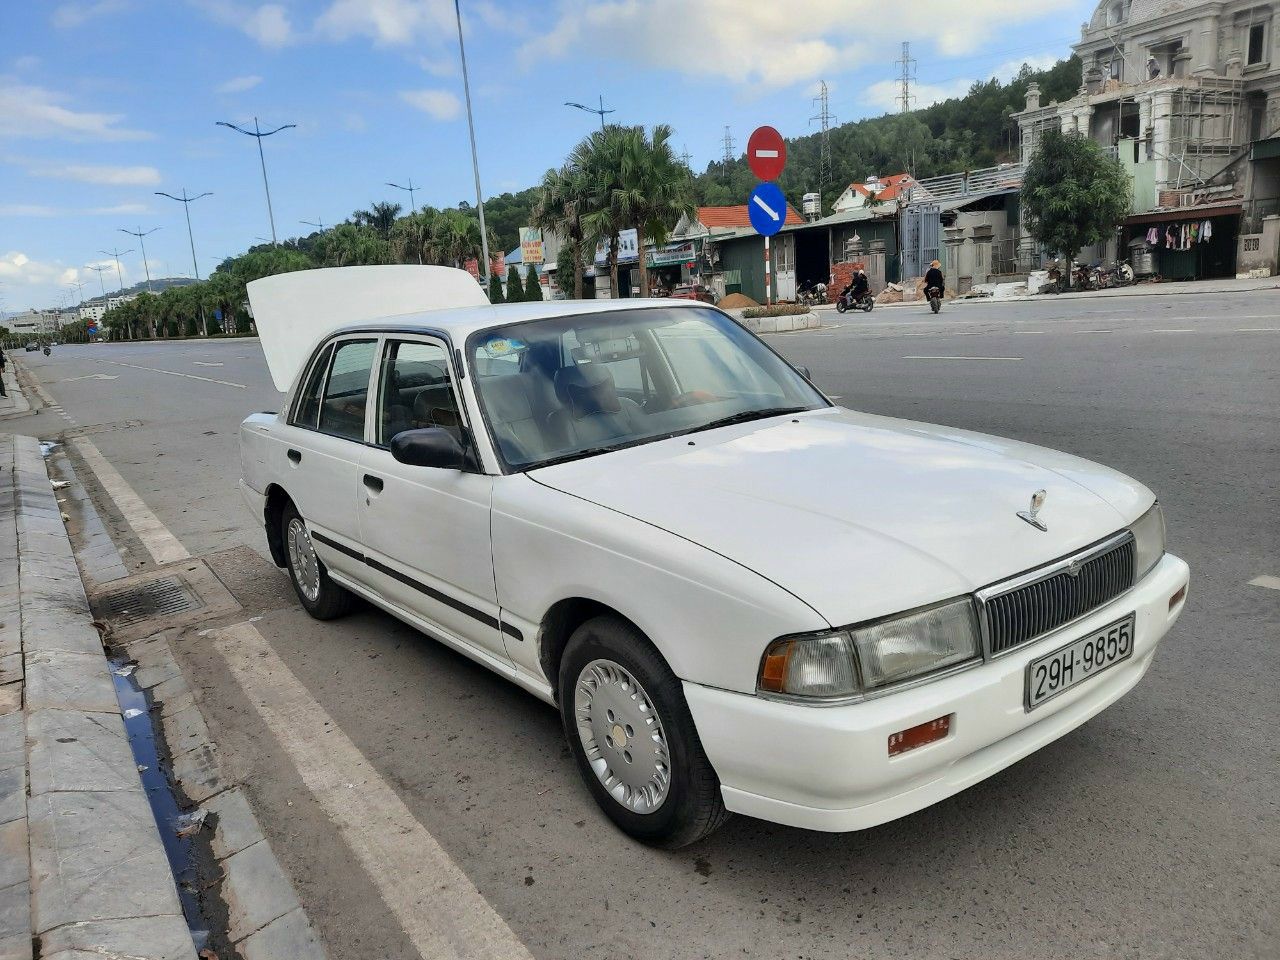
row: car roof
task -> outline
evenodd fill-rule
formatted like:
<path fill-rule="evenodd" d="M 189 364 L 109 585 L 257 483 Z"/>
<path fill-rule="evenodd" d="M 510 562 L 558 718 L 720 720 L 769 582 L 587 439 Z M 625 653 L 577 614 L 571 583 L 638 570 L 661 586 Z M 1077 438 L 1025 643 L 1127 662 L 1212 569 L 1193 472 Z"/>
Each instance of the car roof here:
<path fill-rule="evenodd" d="M 475 331 L 516 323 L 565 317 L 595 315 L 626 310 L 663 308 L 670 309 L 695 309 L 700 305 L 666 298 L 627 298 L 614 300 L 550 301 L 451 308 L 401 314 L 367 320 L 337 328 L 333 331 L 334 335 L 372 331 L 393 330 L 401 332 L 444 332 L 458 344 Z"/>

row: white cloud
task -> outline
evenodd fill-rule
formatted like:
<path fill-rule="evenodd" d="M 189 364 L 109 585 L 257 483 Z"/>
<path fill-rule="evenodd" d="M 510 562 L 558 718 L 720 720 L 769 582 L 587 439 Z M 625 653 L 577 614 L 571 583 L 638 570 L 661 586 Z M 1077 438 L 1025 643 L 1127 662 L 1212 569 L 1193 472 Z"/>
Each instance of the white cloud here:
<path fill-rule="evenodd" d="M 150 208 L 144 203 L 123 203 L 110 206 L 94 207 L 81 210 L 60 208 L 38 204 L 18 204 L 0 205 L 0 216 L 23 217 L 51 217 L 69 215 L 103 215 L 142 214 L 150 212 Z"/>
<path fill-rule="evenodd" d="M 401 91 L 400 98 L 406 103 L 440 121 L 452 120 L 458 116 L 462 107 L 461 101 L 454 93 L 443 90 L 417 90 L 415 91 Z"/>
<path fill-rule="evenodd" d="M 911 39 L 912 25 L 918 25 L 922 47 L 947 58 L 978 50 L 1020 22 L 1045 19 L 1056 12 L 1077 8 L 1076 0 L 967 0 L 959 16 L 955 0 L 913 0 L 906 24 L 900 15 L 887 15 L 881 0 L 789 0 L 785 3 L 732 0 L 604 0 L 584 9 L 577 0 L 562 0 L 548 30 L 522 45 L 518 59 L 526 69 L 554 59 L 591 57 L 677 73 L 718 78 L 733 84 L 777 88 L 805 82 L 872 62 L 885 62 L 886 70 L 900 40 Z"/>
<path fill-rule="evenodd" d="M 0 256 L 0 279 L 16 287 L 50 283 L 56 280 L 63 269 L 60 264 L 48 263 L 33 260 L 20 251 L 12 250 Z"/>
<path fill-rule="evenodd" d="M 188 0 L 215 21 L 225 26 L 238 29 L 264 47 L 277 48 L 285 46 L 298 39 L 286 8 L 277 2 L 258 5 L 240 0 Z"/>
<path fill-rule="evenodd" d="M 259 85 L 263 78 L 256 75 L 247 75 L 230 79 L 218 86 L 214 92 L 221 94 L 231 94 L 245 92 Z"/>
<path fill-rule="evenodd" d="M 145 203 L 122 203 L 117 205 L 90 208 L 84 211 L 86 214 L 95 215 L 144 214 L 151 212 L 151 208 Z"/>
<path fill-rule="evenodd" d="M 1024 64 L 1028 66 L 1034 71 L 1046 70 L 1052 67 L 1060 60 L 1069 54 L 1060 51 L 1037 54 L 1008 61 L 991 71 L 993 76 L 1003 81 L 1008 81 L 1016 76 Z"/>
<path fill-rule="evenodd" d="M 12 69 L 16 72 L 25 72 L 36 69 L 41 63 L 40 57 L 33 55 L 25 55 L 16 59 L 13 63 Z"/>
<path fill-rule="evenodd" d="M 957 79 L 935 84 L 913 82 L 910 89 L 913 101 L 912 107 L 917 109 L 952 98 L 963 97 L 969 90 L 974 81 L 967 79 Z M 878 107 L 886 112 L 895 112 L 901 107 L 898 98 L 900 91 L 900 83 L 895 80 L 885 80 L 873 84 L 866 89 L 860 101 L 861 105 L 874 108 Z"/>
<path fill-rule="evenodd" d="M 8 205 L 0 205 L 0 216 L 25 217 L 46 217 L 55 216 L 58 212 L 55 208 L 43 205 L 31 204 L 12 204 Z"/>
<path fill-rule="evenodd" d="M 27 170 L 31 175 L 54 179 L 63 179 L 93 184 L 115 186 L 157 186 L 161 181 L 160 172 L 153 166 L 121 166 L 36 162 L 31 162 Z"/>
<path fill-rule="evenodd" d="M 334 0 L 316 21 L 316 31 L 328 39 L 341 41 L 361 36 L 370 38 L 379 45 L 405 45 L 420 39 L 429 39 L 451 30 L 455 31 L 453 5 L 446 0 Z"/>
<path fill-rule="evenodd" d="M 124 115 L 77 111 L 65 106 L 66 96 L 42 87 L 22 83 L 11 77 L 0 76 L 0 137 L 43 139 L 54 138 L 77 140 L 117 141 L 150 139 L 151 133 L 119 127 Z"/>
<path fill-rule="evenodd" d="M 52 18 L 53 25 L 61 30 L 77 27 L 94 18 L 126 10 L 129 5 L 125 0 L 100 0 L 93 3 L 71 2 L 62 4 L 55 9 Z"/>

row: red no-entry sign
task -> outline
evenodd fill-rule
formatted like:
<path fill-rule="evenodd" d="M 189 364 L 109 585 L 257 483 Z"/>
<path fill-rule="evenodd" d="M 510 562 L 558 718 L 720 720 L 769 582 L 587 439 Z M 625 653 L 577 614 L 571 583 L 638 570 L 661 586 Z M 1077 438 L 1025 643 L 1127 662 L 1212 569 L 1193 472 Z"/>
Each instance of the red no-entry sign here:
<path fill-rule="evenodd" d="M 784 168 L 786 160 L 786 143 L 777 130 L 770 126 L 761 126 L 751 134 L 747 147 L 747 159 L 751 170 L 760 179 L 766 181 L 776 180 Z"/>

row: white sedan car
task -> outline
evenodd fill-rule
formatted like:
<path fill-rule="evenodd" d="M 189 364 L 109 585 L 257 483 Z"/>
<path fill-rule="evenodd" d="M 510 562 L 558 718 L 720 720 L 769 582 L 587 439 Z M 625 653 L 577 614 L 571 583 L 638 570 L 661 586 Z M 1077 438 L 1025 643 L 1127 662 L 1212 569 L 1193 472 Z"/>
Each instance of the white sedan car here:
<path fill-rule="evenodd" d="M 310 271 L 256 281 L 249 289 L 266 356 L 287 401 L 279 413 L 251 415 L 242 425 L 243 490 L 306 610 L 319 619 L 339 616 L 360 596 L 557 706 L 581 774 L 605 813 L 632 837 L 673 848 L 711 833 L 731 811 L 814 830 L 856 831 L 912 813 L 984 779 L 1084 723 L 1136 685 L 1186 601 L 1188 565 L 1165 550 L 1163 517 L 1151 491 L 1126 475 L 1060 452 L 966 431 L 858 413 L 833 404 L 800 372 L 724 313 L 699 302 L 630 300 L 489 306 L 472 278 L 444 268 L 379 267 Z"/>

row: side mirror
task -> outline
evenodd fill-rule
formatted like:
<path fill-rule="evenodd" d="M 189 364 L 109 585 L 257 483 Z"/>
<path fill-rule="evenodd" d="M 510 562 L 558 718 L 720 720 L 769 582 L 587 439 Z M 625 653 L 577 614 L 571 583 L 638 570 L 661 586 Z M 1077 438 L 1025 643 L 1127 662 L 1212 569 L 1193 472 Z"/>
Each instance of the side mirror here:
<path fill-rule="evenodd" d="M 443 469 L 464 470 L 473 469 L 473 461 L 469 451 L 446 429 L 438 427 L 402 431 L 391 439 L 390 452 L 395 460 L 408 465 Z"/>
<path fill-rule="evenodd" d="M 807 366 L 797 365 L 796 369 L 803 375 L 806 380 L 812 381 L 811 373 Z"/>

